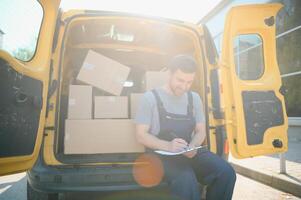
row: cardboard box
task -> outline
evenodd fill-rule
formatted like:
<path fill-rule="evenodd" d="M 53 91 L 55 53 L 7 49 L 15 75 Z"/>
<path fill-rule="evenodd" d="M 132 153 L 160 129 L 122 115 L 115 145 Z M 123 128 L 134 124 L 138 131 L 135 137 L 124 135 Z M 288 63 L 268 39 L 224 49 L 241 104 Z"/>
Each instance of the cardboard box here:
<path fill-rule="evenodd" d="M 89 154 L 112 153 L 123 153 L 144 152 L 144 146 L 138 143 L 135 136 L 135 125 L 132 120 L 128 119 L 113 120 L 107 119 L 99 120 L 66 120 L 65 128 L 64 149 L 64 154 Z"/>
<path fill-rule="evenodd" d="M 147 91 L 151 90 L 155 88 L 160 87 L 167 83 L 169 74 L 169 71 L 163 71 L 165 72 L 157 71 L 147 71 L 145 74 L 144 79 L 144 83 L 143 81 L 144 86 L 144 90 Z"/>
<path fill-rule="evenodd" d="M 120 95 L 123 88 L 124 83 L 129 75 L 130 68 L 102 55 L 91 50 L 89 50 L 78 75 L 77 80 L 93 86 L 97 88 L 105 91 L 115 95 Z"/>
<path fill-rule="evenodd" d="M 79 85 L 70 85 L 69 88 L 68 108 L 68 119 L 91 119 L 92 117 L 92 88 L 91 86 Z"/>
<path fill-rule="evenodd" d="M 94 100 L 94 118 L 128 118 L 128 97 L 126 96 L 96 96 Z"/>
<path fill-rule="evenodd" d="M 136 118 L 135 117 L 137 108 L 139 104 L 141 97 L 142 99 L 143 93 L 132 93 L 130 96 L 130 104 L 131 108 L 130 109 L 131 113 L 130 114 L 132 119 Z"/>

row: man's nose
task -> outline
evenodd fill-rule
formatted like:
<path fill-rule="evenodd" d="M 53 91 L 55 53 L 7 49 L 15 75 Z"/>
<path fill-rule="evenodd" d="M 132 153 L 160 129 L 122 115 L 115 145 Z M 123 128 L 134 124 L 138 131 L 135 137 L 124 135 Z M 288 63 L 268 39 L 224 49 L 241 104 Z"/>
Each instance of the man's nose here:
<path fill-rule="evenodd" d="M 185 83 L 181 84 L 180 83 L 180 87 L 182 90 L 186 90 L 187 87 Z"/>

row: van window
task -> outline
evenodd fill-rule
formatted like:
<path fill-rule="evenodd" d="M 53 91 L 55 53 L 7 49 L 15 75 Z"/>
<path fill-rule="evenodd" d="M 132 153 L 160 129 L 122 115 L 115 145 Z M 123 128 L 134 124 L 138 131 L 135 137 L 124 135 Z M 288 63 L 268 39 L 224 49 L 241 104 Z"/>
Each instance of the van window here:
<path fill-rule="evenodd" d="M 235 65 L 236 73 L 239 78 L 243 80 L 255 80 L 259 79 L 262 75 L 264 71 L 264 67 L 263 46 L 263 42 L 261 37 L 257 34 L 247 34 L 243 35 L 239 35 L 235 37 L 234 42 L 234 47 Z"/>
<path fill-rule="evenodd" d="M 0 49 L 6 51 L 14 57 L 18 59 L 23 61 L 27 61 L 31 60 L 34 55 L 36 49 L 38 37 L 43 16 L 43 10 L 41 6 L 38 1 L 34 0 L 25 1 L 13 0 L 0 0 L 0 7 L 1 8 L 0 15 Z"/>

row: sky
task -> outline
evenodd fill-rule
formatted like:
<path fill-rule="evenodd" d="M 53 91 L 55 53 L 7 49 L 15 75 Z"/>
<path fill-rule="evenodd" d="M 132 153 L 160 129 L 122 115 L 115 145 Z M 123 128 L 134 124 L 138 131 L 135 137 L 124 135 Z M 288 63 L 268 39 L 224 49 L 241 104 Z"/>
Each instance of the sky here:
<path fill-rule="evenodd" d="M 0 17 L 0 29 L 4 32 L 2 48 L 10 53 L 18 48 L 28 48 L 34 43 L 37 36 L 39 32 L 39 28 L 42 20 L 43 15 L 43 11 L 39 3 L 32 1 L 7 0 L 0 0 L 0 10 L 1 8 Z"/>

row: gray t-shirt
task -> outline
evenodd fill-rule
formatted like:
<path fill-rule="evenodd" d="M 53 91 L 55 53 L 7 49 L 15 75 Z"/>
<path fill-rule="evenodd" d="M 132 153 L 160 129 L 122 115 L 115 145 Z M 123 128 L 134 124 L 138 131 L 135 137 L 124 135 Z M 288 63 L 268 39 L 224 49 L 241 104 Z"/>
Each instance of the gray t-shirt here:
<path fill-rule="evenodd" d="M 140 100 L 139 103 L 134 121 L 137 124 L 142 124 L 149 125 L 150 129 L 148 132 L 154 135 L 158 135 L 160 130 L 159 116 L 158 112 L 156 99 L 151 91 L 147 91 Z M 170 113 L 179 114 L 187 114 L 187 110 L 188 100 L 187 93 L 181 96 L 177 96 L 169 94 L 162 88 L 156 88 L 156 89 L 166 111 Z M 203 122 L 205 121 L 202 102 L 200 96 L 196 92 L 192 92 L 193 102 L 193 113 L 197 123 Z"/>

